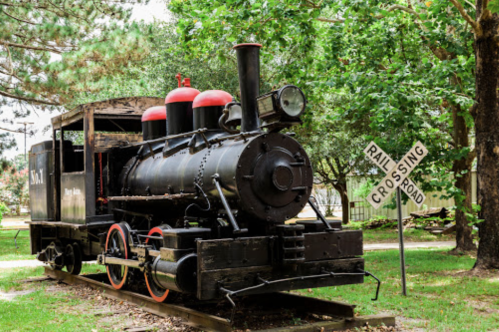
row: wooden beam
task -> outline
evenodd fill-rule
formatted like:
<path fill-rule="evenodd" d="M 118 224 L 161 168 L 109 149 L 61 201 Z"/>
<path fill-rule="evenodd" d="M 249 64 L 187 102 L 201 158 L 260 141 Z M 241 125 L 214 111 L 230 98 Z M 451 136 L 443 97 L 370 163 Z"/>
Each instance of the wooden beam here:
<path fill-rule="evenodd" d="M 95 137 L 94 132 L 94 110 L 91 106 L 85 109 L 84 116 L 84 135 L 85 139 L 84 148 L 84 154 L 85 188 L 86 202 L 85 215 L 88 217 L 95 215 L 96 200 L 95 189 L 95 160 L 94 141 Z"/>

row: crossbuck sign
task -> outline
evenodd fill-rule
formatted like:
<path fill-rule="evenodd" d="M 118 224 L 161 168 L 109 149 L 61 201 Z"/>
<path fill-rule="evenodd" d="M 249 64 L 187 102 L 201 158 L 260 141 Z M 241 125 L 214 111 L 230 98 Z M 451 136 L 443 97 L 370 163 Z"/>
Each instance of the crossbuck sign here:
<path fill-rule="evenodd" d="M 368 158 L 372 161 L 387 174 L 383 180 L 377 185 L 367 198 L 367 201 L 377 210 L 381 205 L 391 194 L 399 186 L 418 207 L 420 208 L 425 199 L 424 194 L 408 176 L 426 155 L 429 152 L 419 140 L 404 157 L 400 160 L 398 164 L 393 161 L 382 149 L 373 142 L 368 145 L 364 151 Z"/>

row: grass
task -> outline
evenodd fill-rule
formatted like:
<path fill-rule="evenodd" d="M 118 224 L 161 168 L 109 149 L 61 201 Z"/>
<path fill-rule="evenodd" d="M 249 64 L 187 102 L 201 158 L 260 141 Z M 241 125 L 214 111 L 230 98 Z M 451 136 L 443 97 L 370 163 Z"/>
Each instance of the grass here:
<path fill-rule="evenodd" d="M 398 250 L 366 252 L 366 268 L 382 280 L 379 301 L 371 301 L 377 285 L 372 278 L 366 278 L 364 284 L 314 289 L 310 292 L 300 290 L 302 294 L 330 300 L 338 300 L 357 305 L 357 312 L 362 315 L 390 313 L 403 320 L 406 327 L 416 327 L 432 331 L 490 331 L 499 329 L 499 274 L 496 270 L 488 277 L 463 276 L 463 272 L 470 270 L 476 259 L 469 256 L 453 256 L 442 250 L 421 249 L 423 250 L 406 250 L 408 297 L 401 296 Z M 105 327 L 87 313 L 93 304 L 87 300 L 81 300 L 63 292 L 47 291 L 47 283 L 20 284 L 16 281 L 32 276 L 41 276 L 43 269 L 39 267 L 4 270 L 0 270 L 0 288 L 3 292 L 18 290 L 28 287 L 36 289 L 34 293 L 21 296 L 10 302 L 0 300 L 0 331 L 66 331 L 100 329 Z M 83 273 L 104 272 L 104 267 L 97 265 L 84 265 Z"/>
<path fill-rule="evenodd" d="M 440 234 L 436 235 L 429 232 L 421 229 L 410 228 L 404 231 L 404 241 L 409 242 L 421 242 L 444 241 L 450 241 L 455 240 L 455 234 L 451 234 L 445 235 Z M 363 230 L 363 235 L 364 243 L 387 243 L 398 242 L 398 229 L 386 229 L 369 229 Z"/>
<path fill-rule="evenodd" d="M 36 257 L 30 254 L 30 246 L 29 231 L 21 231 L 17 238 L 17 242 L 19 249 L 16 249 L 14 243 L 14 237 L 18 231 L 16 230 L 8 231 L 3 229 L 0 233 L 0 261 L 24 260 L 33 259 Z"/>
<path fill-rule="evenodd" d="M 36 268 L 24 268 L 4 270 L 0 270 L 0 288 L 4 291 L 13 291 L 22 289 L 26 287 L 32 288 L 33 292 L 24 295 L 20 295 L 9 301 L 0 299 L 0 331 L 90 331 L 96 327 L 94 316 L 90 315 L 81 309 L 84 301 L 72 296 L 65 292 L 57 292 L 48 289 L 46 283 L 21 284 L 16 281 L 32 276 L 41 276 L 43 269 L 40 267 Z"/>
<path fill-rule="evenodd" d="M 366 269 L 382 280 L 379 301 L 371 301 L 376 289 L 376 285 L 373 279 L 368 278 L 364 284 L 314 289 L 310 292 L 302 292 L 306 295 L 332 300 L 338 300 L 357 305 L 357 312 L 362 315 L 366 315 L 387 312 L 410 319 L 404 324 L 433 331 L 489 331 L 499 329 L 499 273 L 495 272 L 492 277 L 486 278 L 462 276 L 457 272 L 470 270 L 476 259 L 468 256 L 459 257 L 450 255 L 445 251 L 425 249 L 423 250 L 406 250 L 408 297 L 403 297 L 401 293 L 399 260 L 398 251 L 393 250 L 385 251 L 367 252 L 364 256 L 366 260 Z"/>

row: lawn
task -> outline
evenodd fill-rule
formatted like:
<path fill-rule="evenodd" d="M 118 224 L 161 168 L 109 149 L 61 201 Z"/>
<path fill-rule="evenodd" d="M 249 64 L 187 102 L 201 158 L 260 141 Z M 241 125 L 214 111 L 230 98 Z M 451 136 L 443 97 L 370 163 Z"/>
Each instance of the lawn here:
<path fill-rule="evenodd" d="M 34 259 L 35 255 L 30 255 L 30 246 L 29 231 L 21 231 L 17 238 L 17 244 L 20 249 L 16 249 L 14 242 L 14 238 L 18 230 L 0 230 L 0 261 L 25 260 L 30 259 Z"/>
<path fill-rule="evenodd" d="M 0 295 L 0 331 L 80 331 L 105 330 L 96 326 L 95 314 L 89 312 L 92 307 L 91 303 L 65 292 L 55 291 L 45 282 L 29 283 L 22 283 L 16 282 L 34 276 L 41 276 L 43 272 L 42 266 L 35 268 L 0 269 L 0 292 L 14 292 L 29 288 L 32 292 L 24 295 L 20 295 L 11 301 L 2 300 Z M 93 265 L 84 265 L 83 273 L 104 272 L 104 267 Z"/>
<path fill-rule="evenodd" d="M 422 229 L 410 228 L 404 231 L 404 240 L 407 242 L 421 242 L 444 241 L 450 241 L 455 240 L 455 234 L 451 234 L 445 235 L 440 234 L 436 235 Z M 363 230 L 363 235 L 364 243 L 389 243 L 398 242 L 398 230 L 385 228 L 386 229 L 369 229 Z"/>
<path fill-rule="evenodd" d="M 420 328 L 431 331 L 499 331 L 499 273 L 495 270 L 486 277 L 468 276 L 468 272 L 472 267 L 476 258 L 468 256 L 453 256 L 442 250 L 421 249 L 423 250 L 406 250 L 408 297 L 401 296 L 398 250 L 366 252 L 366 269 L 382 280 L 379 301 L 371 301 L 376 289 L 376 284 L 373 279 L 367 277 L 364 284 L 305 290 L 299 292 L 305 295 L 357 304 L 357 312 L 361 315 L 385 313 L 394 314 L 408 328 Z M 22 284 L 15 281 L 42 274 L 42 267 L 25 269 L 0 270 L 0 290 L 5 292 L 19 290 L 27 287 L 37 289 L 34 293 L 21 296 L 10 302 L 0 300 L 0 331 L 25 330 L 50 331 L 90 330 L 97 323 L 97 329 L 106 328 L 98 324 L 95 317 L 87 315 L 92 303 L 64 293 L 49 290 L 45 283 Z M 104 272 L 103 267 L 96 265 L 84 265 L 83 273 Z M 53 324 L 57 318 L 57 329 Z M 56 313 L 60 308 L 64 313 Z"/>
<path fill-rule="evenodd" d="M 307 295 L 332 300 L 338 300 L 357 305 L 357 311 L 362 315 L 366 315 L 387 312 L 404 317 L 406 326 L 417 327 L 433 331 L 490 331 L 499 329 L 499 273 L 495 270 L 488 278 L 482 277 L 466 276 L 474 264 L 475 258 L 467 256 L 451 256 L 446 251 L 425 249 L 423 250 L 406 250 L 408 297 L 401 296 L 399 258 L 397 250 L 367 252 L 364 256 L 366 260 L 366 269 L 382 280 L 379 301 L 370 301 L 375 294 L 376 284 L 374 279 L 367 278 L 365 284 L 315 289 L 310 292 L 302 292 Z"/>
<path fill-rule="evenodd" d="M 37 255 L 31 255 L 30 242 L 29 231 L 25 230 L 18 233 L 17 239 L 17 243 L 18 249 L 16 249 L 14 242 L 14 238 L 18 230 L 0 230 L 0 261 L 27 260 L 35 259 Z"/>

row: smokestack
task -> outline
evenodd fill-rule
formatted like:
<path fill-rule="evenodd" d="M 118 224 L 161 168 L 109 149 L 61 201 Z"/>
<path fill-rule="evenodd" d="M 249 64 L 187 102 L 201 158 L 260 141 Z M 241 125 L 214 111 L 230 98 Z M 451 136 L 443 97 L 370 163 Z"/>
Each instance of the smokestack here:
<path fill-rule="evenodd" d="M 237 54 L 239 80 L 241 95 L 242 114 L 241 125 L 241 132 L 248 132 L 260 129 L 259 128 L 259 121 L 256 97 L 260 95 L 259 72 L 260 67 L 259 62 L 259 51 L 262 45 L 258 44 L 241 44 L 234 46 Z"/>

